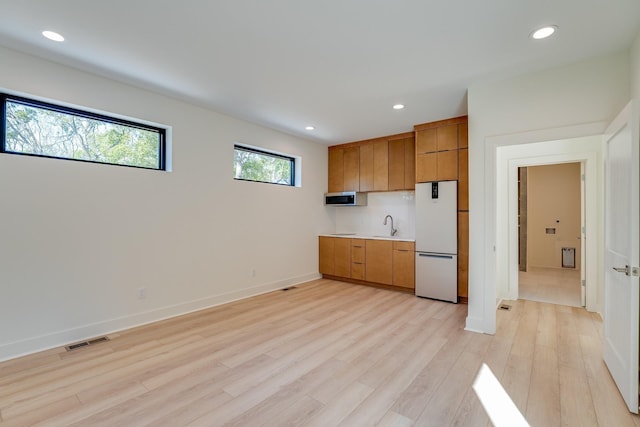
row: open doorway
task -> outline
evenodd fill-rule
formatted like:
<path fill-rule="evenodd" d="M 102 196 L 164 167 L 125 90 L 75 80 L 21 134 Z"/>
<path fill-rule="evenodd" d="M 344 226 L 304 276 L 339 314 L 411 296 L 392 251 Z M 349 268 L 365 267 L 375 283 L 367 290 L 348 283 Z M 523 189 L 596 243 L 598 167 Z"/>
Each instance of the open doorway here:
<path fill-rule="evenodd" d="M 581 232 L 583 213 L 583 205 L 581 186 L 581 162 L 566 163 L 518 167 L 518 198 L 519 298 L 537 301 L 578 307 L 584 305 L 581 286 L 581 266 L 583 262 L 581 243 Z"/>

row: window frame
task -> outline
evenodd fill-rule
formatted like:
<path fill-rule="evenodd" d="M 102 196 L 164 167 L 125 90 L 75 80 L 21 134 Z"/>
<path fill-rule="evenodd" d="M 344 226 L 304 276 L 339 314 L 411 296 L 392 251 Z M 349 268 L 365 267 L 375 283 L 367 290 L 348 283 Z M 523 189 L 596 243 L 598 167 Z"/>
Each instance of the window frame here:
<path fill-rule="evenodd" d="M 162 127 L 146 124 L 129 119 L 121 118 L 78 108 L 35 99 L 3 92 L 0 92 L 0 154 L 6 154 L 75 161 L 95 164 L 119 166 L 147 170 L 167 171 L 167 129 Z M 9 150 L 6 148 L 7 142 L 7 102 L 12 102 L 39 109 L 47 110 L 59 113 L 100 121 L 105 123 L 125 126 L 148 131 L 157 132 L 159 136 L 158 153 L 158 167 L 150 167 L 135 165 L 106 162 L 34 153 L 28 153 Z"/>
<path fill-rule="evenodd" d="M 296 182 L 296 170 L 298 161 L 295 156 L 270 151 L 252 146 L 235 143 L 234 146 L 234 159 L 235 157 L 235 151 L 238 150 L 274 158 L 287 160 L 290 164 L 290 183 L 286 184 L 268 181 L 237 178 L 234 170 L 234 180 L 239 181 L 252 182 L 270 184 L 288 187 L 294 187 L 298 186 Z M 235 167 L 235 160 L 234 165 Z"/>

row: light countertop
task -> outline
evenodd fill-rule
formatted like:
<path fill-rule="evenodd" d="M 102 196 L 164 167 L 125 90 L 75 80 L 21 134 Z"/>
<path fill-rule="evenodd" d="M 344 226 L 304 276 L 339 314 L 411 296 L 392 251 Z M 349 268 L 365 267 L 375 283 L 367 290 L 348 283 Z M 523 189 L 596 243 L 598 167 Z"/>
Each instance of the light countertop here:
<path fill-rule="evenodd" d="M 385 240 L 389 240 L 411 242 L 415 242 L 415 238 L 400 237 L 392 236 L 386 235 L 388 236 L 374 235 L 376 236 L 353 233 L 336 233 L 332 234 L 320 234 L 320 236 L 329 237 L 352 238 L 362 239 Z"/>

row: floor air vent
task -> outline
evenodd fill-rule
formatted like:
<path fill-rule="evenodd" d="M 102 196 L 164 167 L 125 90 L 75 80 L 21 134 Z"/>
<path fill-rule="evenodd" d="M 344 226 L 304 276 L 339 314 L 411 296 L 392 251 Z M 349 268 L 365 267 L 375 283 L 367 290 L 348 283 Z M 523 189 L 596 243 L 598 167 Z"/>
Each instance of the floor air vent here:
<path fill-rule="evenodd" d="M 503 310 L 510 311 L 512 307 L 509 305 L 505 304 L 501 304 L 499 307 L 500 310 Z"/>
<path fill-rule="evenodd" d="M 69 345 L 65 347 L 67 351 L 72 351 L 77 349 L 80 348 L 88 346 L 102 342 L 109 341 L 109 338 L 105 336 L 97 338 Z"/>
<path fill-rule="evenodd" d="M 287 291 L 292 290 L 297 288 L 294 286 L 292 287 L 283 288 L 282 291 Z"/>

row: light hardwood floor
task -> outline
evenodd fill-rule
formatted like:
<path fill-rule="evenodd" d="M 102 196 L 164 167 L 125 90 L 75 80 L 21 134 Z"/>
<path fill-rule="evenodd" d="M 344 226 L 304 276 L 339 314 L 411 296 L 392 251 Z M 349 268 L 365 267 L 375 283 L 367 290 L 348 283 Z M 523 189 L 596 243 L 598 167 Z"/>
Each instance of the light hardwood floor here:
<path fill-rule="evenodd" d="M 498 311 L 498 329 L 495 337 L 463 331 L 467 306 L 429 300 L 402 293 L 320 279 L 292 290 L 275 292 L 112 335 L 111 341 L 70 352 L 57 349 L 0 364 L 0 427 L 32 425 L 71 426 L 212 426 L 219 425 L 260 426 L 306 425 L 381 426 L 486 426 L 489 422 L 471 387 L 481 363 L 487 363 L 533 426 L 639 426 L 638 418 L 628 413 L 601 359 L 601 323 L 598 317 L 579 308 L 516 300 L 511 311 Z"/>
<path fill-rule="evenodd" d="M 581 303 L 580 271 L 575 269 L 546 268 L 534 267 L 530 267 L 527 272 L 519 272 L 519 298 L 541 302 L 545 302 L 580 307 Z"/>

